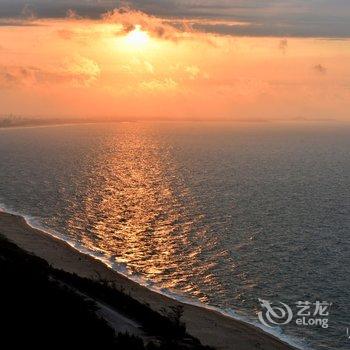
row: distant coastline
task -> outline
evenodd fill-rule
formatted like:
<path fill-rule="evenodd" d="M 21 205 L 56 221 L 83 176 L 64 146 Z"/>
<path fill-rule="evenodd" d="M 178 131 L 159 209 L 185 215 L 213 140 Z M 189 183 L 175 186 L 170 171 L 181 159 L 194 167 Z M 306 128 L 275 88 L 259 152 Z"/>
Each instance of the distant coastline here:
<path fill-rule="evenodd" d="M 100 280 L 107 281 L 118 291 L 122 291 L 140 303 L 146 305 L 156 312 L 162 312 L 162 310 L 171 310 L 179 307 L 183 310 L 181 320 L 185 325 L 188 333 L 199 340 L 204 345 L 219 349 L 242 349 L 251 350 L 255 349 L 276 350 L 293 350 L 297 349 L 268 333 L 247 323 L 227 317 L 216 311 L 199 307 L 194 305 L 184 304 L 178 301 L 152 291 L 113 271 L 101 262 L 90 256 L 79 252 L 66 243 L 28 225 L 24 218 L 0 211 L 0 233 L 24 250 L 32 253 L 45 260 L 54 268 L 96 281 Z"/>
<path fill-rule="evenodd" d="M 90 119 L 68 118 L 34 118 L 12 117 L 0 117 L 0 129 L 10 128 L 25 127 L 40 127 L 45 126 L 66 125 L 70 125 L 90 123 L 97 123 L 102 122 L 96 119 Z"/>
<path fill-rule="evenodd" d="M 111 117 L 103 118 L 52 118 L 34 117 L 0 116 L 0 129 L 5 129 L 27 127 L 44 127 L 70 125 L 89 124 L 118 123 L 151 122 L 176 122 L 213 123 L 229 123 L 227 124 L 235 123 L 240 125 L 267 124 L 286 125 L 305 124 L 312 125 L 315 123 L 322 123 L 322 125 L 343 125 L 348 126 L 349 122 L 346 121 L 334 120 L 326 118 L 322 119 L 318 119 L 296 118 L 288 120 L 274 119 L 255 119 L 233 118 L 211 119 L 181 118 L 164 117 L 162 118 L 148 118 L 140 119 L 136 117 L 118 118 Z"/>

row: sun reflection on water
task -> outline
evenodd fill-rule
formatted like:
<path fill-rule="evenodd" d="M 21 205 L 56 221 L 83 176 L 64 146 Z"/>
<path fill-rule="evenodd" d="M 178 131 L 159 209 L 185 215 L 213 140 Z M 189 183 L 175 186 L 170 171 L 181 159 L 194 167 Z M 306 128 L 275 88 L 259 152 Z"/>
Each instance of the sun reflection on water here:
<path fill-rule="evenodd" d="M 165 145 L 151 135 L 154 131 L 132 125 L 133 132 L 120 133 L 114 138 L 107 138 L 101 144 L 101 151 L 90 170 L 89 181 L 86 191 L 86 196 L 82 198 L 80 220 L 85 221 L 81 227 L 87 227 L 88 232 L 78 231 L 72 222 L 70 227 L 77 233 L 82 244 L 90 249 L 101 252 L 112 264 L 116 263 L 124 266 L 129 274 L 140 276 L 163 288 L 181 290 L 205 301 L 206 297 L 194 281 L 195 276 L 201 276 L 211 285 L 218 285 L 211 271 L 213 265 L 204 263 L 202 257 L 205 241 L 196 238 L 205 236 L 206 227 L 199 228 L 195 223 L 198 218 L 191 216 L 183 203 L 194 208 L 195 202 L 186 186 L 178 179 L 168 175 L 176 172 L 174 168 L 175 164 L 170 158 Z"/>

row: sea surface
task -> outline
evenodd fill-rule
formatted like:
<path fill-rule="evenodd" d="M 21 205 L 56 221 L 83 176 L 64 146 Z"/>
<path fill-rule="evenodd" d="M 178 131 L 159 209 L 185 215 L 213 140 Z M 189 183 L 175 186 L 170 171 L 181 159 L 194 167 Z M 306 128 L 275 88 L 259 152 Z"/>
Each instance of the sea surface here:
<path fill-rule="evenodd" d="M 7 210 L 26 216 L 30 223 L 63 238 L 79 249 L 97 257 L 113 268 L 151 288 L 184 300 L 217 307 L 235 317 L 241 318 L 258 325 L 258 312 L 262 310 L 258 298 L 289 305 L 294 314 L 294 320 L 271 331 L 303 348 L 322 349 L 350 349 L 346 330 L 350 323 L 350 125 L 322 123 L 279 124 L 180 123 L 128 123 L 92 124 L 26 128 L 0 129 L 0 205 Z M 298 301 L 330 303 L 328 319 L 329 327 L 297 325 L 295 321 Z"/>

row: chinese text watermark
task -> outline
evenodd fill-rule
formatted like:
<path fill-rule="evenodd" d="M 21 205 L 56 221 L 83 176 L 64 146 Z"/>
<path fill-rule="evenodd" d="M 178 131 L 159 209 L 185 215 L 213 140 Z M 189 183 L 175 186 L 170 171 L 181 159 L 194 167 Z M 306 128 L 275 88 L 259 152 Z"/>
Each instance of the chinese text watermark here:
<path fill-rule="evenodd" d="M 259 321 L 264 325 L 268 327 L 273 327 L 279 325 L 285 325 L 293 322 L 298 326 L 306 326 L 328 328 L 328 325 L 330 310 L 332 303 L 324 301 L 317 301 L 313 302 L 307 301 L 297 301 L 294 305 L 293 309 L 287 304 L 282 302 L 274 303 L 267 300 L 259 299 L 262 310 L 258 314 Z"/>

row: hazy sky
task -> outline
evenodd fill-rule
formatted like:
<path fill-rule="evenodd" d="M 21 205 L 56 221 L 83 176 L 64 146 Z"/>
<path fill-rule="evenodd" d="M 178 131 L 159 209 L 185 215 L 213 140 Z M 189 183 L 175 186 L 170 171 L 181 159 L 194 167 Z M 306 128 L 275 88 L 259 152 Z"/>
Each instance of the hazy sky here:
<path fill-rule="evenodd" d="M 345 0 L 243 0 L 197 0 L 137 0 L 126 2 L 103 0 L 37 0 L 33 1 L 13 0 L 0 0 L 0 116 L 9 113 L 34 116 L 74 116 L 113 117 L 256 120 L 350 120 L 350 0 Z"/>

